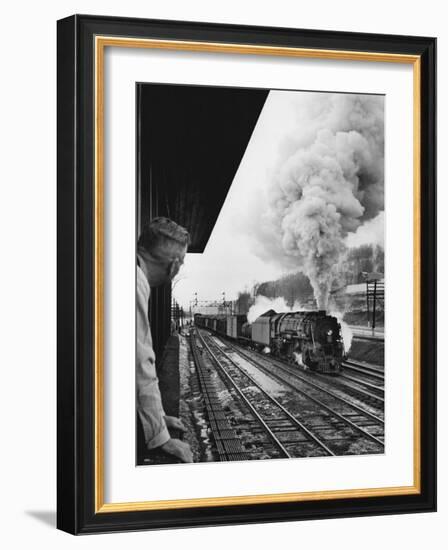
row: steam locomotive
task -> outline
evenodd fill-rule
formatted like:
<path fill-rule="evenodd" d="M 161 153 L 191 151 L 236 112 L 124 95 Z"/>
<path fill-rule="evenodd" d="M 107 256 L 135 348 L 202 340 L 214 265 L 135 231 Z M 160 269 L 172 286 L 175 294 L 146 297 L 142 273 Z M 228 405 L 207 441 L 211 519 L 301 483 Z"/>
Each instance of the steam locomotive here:
<path fill-rule="evenodd" d="M 206 315 L 198 314 L 194 316 L 195 325 L 209 330 L 227 338 L 235 340 L 248 346 L 299 365 L 303 368 L 317 372 L 336 375 L 340 374 L 344 350 L 340 324 L 335 317 L 327 315 L 325 311 L 307 311 L 278 313 L 273 310 L 269 310 L 257 318 L 252 324 L 248 323 L 245 315 Z"/>

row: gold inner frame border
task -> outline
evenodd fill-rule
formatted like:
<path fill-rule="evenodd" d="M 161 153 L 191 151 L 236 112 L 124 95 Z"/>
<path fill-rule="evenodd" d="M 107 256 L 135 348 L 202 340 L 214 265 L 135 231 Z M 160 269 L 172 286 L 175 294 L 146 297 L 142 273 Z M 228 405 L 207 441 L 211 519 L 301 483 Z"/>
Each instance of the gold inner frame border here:
<path fill-rule="evenodd" d="M 421 305 L 420 287 L 421 269 L 421 58 L 417 55 L 337 50 L 314 49 L 205 42 L 96 36 L 94 40 L 95 82 L 94 96 L 95 160 L 94 188 L 95 204 L 95 230 L 94 325 L 95 329 L 94 346 L 94 389 L 95 403 L 94 448 L 95 452 L 94 483 L 95 488 L 94 505 L 95 513 L 101 513 L 160 510 L 220 506 L 278 503 L 420 494 L 421 490 L 421 429 L 420 418 L 421 396 L 420 376 L 421 362 L 421 341 L 420 327 Z M 403 63 L 413 65 L 413 244 L 414 255 L 413 276 L 413 332 L 414 338 L 413 359 L 413 440 L 414 478 L 412 486 L 406 486 L 252 495 L 112 503 L 104 502 L 104 277 L 104 56 L 106 47 L 136 48 L 221 53 L 226 53 L 374 62 Z"/>

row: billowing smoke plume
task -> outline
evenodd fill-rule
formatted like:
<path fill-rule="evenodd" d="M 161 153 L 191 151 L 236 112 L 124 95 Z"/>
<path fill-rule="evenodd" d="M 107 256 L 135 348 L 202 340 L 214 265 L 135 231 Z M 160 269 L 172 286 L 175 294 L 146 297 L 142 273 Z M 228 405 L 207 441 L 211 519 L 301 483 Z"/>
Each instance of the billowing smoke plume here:
<path fill-rule="evenodd" d="M 384 211 L 381 211 L 376 217 L 369 220 L 359 227 L 355 233 L 349 233 L 346 239 L 346 243 L 349 248 L 359 247 L 365 245 L 375 245 L 384 248 L 384 226 L 385 222 L 384 215 Z"/>
<path fill-rule="evenodd" d="M 332 282 L 337 266 L 344 257 L 347 247 L 347 236 L 359 232 L 361 226 L 376 216 L 383 210 L 384 198 L 384 118 L 382 97 L 340 94 L 313 94 L 299 98 L 297 109 L 297 128 L 282 146 L 277 165 L 271 178 L 263 220 L 263 227 L 259 235 L 264 251 L 263 255 L 279 260 L 285 267 L 299 269 L 309 277 L 319 309 L 326 309 Z"/>

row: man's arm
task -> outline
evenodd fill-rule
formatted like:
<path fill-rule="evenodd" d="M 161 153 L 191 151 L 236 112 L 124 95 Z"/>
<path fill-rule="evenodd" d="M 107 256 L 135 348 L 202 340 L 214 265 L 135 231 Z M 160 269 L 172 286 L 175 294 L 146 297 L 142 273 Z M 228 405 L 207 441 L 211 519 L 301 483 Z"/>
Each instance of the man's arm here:
<path fill-rule="evenodd" d="M 137 408 L 142 424 L 147 448 L 152 449 L 160 446 L 166 443 L 170 437 L 164 418 L 165 414 L 163 408 L 155 366 L 155 359 L 147 314 L 147 307 L 149 296 L 149 285 L 146 289 L 143 282 L 137 280 L 137 339 L 136 362 Z"/>
<path fill-rule="evenodd" d="M 149 286 L 143 278 L 144 274 L 138 273 L 137 282 L 137 342 L 136 365 L 137 409 L 144 431 L 146 445 L 148 449 L 154 449 L 158 447 L 169 454 L 176 456 L 184 462 L 193 462 L 193 457 L 189 445 L 177 439 L 172 439 L 168 431 L 167 424 L 180 429 L 184 428 L 180 420 L 173 417 L 167 417 L 163 409 L 159 386 L 155 366 L 155 356 L 152 345 L 152 341 L 147 311 L 150 292 Z"/>

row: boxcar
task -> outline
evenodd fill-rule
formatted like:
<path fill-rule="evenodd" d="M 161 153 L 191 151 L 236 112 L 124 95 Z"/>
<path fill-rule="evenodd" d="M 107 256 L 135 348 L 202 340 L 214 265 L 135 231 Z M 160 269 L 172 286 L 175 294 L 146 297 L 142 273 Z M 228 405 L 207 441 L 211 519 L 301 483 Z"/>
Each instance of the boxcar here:
<path fill-rule="evenodd" d="M 237 339 L 241 336 L 242 326 L 247 320 L 247 315 L 239 314 L 237 315 L 230 315 L 226 317 L 227 321 L 225 335 L 230 338 Z"/>
<path fill-rule="evenodd" d="M 218 316 L 216 319 L 216 332 L 221 335 L 226 337 L 226 329 L 227 327 L 226 316 Z"/>

